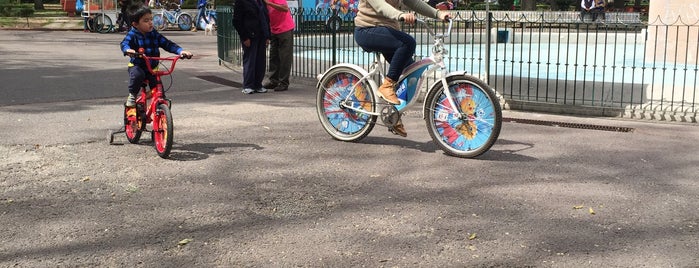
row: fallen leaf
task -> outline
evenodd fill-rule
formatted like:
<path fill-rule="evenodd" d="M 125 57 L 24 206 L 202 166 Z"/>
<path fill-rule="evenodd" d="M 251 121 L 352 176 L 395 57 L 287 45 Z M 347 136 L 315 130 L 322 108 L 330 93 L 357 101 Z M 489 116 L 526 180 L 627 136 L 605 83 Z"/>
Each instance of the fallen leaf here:
<path fill-rule="evenodd" d="M 469 240 L 473 240 L 477 237 L 476 233 L 471 234 L 468 238 Z"/>
<path fill-rule="evenodd" d="M 574 205 L 573 209 L 581 209 L 585 206 L 579 205 L 575 206 Z"/>
<path fill-rule="evenodd" d="M 589 213 L 593 215 L 595 215 L 595 211 L 590 207 L 589 209 Z"/>
<path fill-rule="evenodd" d="M 183 246 L 193 241 L 192 239 L 184 239 L 178 242 L 178 246 Z"/>

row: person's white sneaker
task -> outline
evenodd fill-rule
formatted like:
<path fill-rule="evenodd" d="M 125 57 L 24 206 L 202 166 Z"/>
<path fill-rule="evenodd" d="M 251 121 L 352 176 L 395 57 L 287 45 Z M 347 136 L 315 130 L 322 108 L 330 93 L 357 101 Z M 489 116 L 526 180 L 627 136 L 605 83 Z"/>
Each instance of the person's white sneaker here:
<path fill-rule="evenodd" d="M 125 103 L 125 106 L 128 107 L 135 107 L 136 105 L 136 99 L 134 95 L 130 94 L 129 94 Z"/>
<path fill-rule="evenodd" d="M 255 90 L 250 88 L 244 88 L 242 91 L 242 93 L 247 94 L 251 94 L 255 92 Z"/>

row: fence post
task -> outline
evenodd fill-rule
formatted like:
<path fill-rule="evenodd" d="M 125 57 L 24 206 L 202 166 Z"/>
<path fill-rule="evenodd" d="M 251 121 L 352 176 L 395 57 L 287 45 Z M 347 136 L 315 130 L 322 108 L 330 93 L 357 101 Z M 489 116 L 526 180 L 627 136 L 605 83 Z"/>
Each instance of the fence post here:
<path fill-rule="evenodd" d="M 330 30 L 332 34 L 332 65 L 336 65 L 337 63 L 337 33 L 339 30 L 338 28 L 337 30 L 333 27 L 336 26 L 331 23 L 338 20 L 336 19 L 340 19 L 338 15 L 336 10 L 333 10 L 333 16 L 328 21 L 328 25 Z"/>
<path fill-rule="evenodd" d="M 486 29 L 486 36 L 485 57 L 485 79 L 486 84 L 490 84 L 489 79 L 490 59 L 491 45 L 491 36 L 492 26 L 493 14 L 489 11 L 487 12 Z"/>

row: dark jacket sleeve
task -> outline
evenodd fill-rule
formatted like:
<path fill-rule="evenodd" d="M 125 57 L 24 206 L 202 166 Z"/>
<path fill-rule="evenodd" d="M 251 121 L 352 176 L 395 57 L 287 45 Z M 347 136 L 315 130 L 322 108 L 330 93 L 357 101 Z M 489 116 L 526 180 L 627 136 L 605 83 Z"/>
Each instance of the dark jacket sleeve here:
<path fill-rule="evenodd" d="M 180 46 L 168 39 L 166 37 L 159 33 L 158 34 L 157 32 L 156 37 L 158 40 L 158 45 L 165 50 L 171 53 L 179 55 L 183 49 Z"/>
<path fill-rule="evenodd" d="M 241 40 L 251 39 L 255 37 L 255 30 L 249 22 L 252 19 L 257 19 L 257 9 L 253 5 L 252 1 L 248 0 L 236 0 L 233 10 L 233 25 L 239 35 Z"/>

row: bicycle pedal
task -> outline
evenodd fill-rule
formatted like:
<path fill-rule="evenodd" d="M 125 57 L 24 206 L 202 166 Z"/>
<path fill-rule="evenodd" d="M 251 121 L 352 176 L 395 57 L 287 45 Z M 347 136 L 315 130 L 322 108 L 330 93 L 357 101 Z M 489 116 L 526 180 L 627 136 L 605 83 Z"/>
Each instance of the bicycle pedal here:
<path fill-rule="evenodd" d="M 135 117 L 137 113 L 135 107 L 129 107 L 126 113 L 127 117 Z"/>

